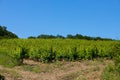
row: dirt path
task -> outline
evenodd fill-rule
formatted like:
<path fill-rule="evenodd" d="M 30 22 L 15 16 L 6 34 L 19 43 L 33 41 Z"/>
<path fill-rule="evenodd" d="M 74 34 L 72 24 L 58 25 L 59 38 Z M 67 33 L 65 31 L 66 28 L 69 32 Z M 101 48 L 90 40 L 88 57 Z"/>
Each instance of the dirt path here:
<path fill-rule="evenodd" d="M 101 74 L 104 68 L 107 64 L 113 62 L 109 60 L 97 60 L 93 61 L 89 60 L 90 61 L 73 62 L 58 62 L 49 64 L 45 64 L 32 61 L 28 60 L 26 60 L 24 61 L 25 65 L 23 66 L 18 66 L 14 68 L 7 68 L 0 66 L 0 74 L 4 75 L 6 78 L 6 80 L 101 80 Z"/>

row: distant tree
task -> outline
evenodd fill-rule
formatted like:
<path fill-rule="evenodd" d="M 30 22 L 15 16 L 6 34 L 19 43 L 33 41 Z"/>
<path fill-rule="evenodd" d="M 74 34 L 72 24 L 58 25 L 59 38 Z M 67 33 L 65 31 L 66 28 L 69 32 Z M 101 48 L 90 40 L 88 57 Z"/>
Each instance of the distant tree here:
<path fill-rule="evenodd" d="M 50 39 L 57 38 L 55 36 L 51 35 L 42 34 L 40 35 L 36 38 L 46 39 Z"/>
<path fill-rule="evenodd" d="M 70 34 L 68 34 L 66 38 L 70 39 L 74 39 L 74 36 Z"/>
<path fill-rule="evenodd" d="M 100 37 L 95 37 L 94 40 L 104 40 Z"/>
<path fill-rule="evenodd" d="M 61 39 L 65 39 L 65 37 L 61 35 L 57 35 L 56 38 Z"/>
<path fill-rule="evenodd" d="M 84 36 L 84 39 L 89 40 L 93 40 L 93 38 L 89 36 Z"/>
<path fill-rule="evenodd" d="M 57 37 L 53 35 L 49 35 L 48 39 L 49 37 L 49 39 L 52 38 L 50 39 L 55 38 Z"/>
<path fill-rule="evenodd" d="M 29 36 L 28 39 L 35 39 L 37 38 L 33 36 Z"/>
<path fill-rule="evenodd" d="M 83 39 L 84 36 L 80 34 L 77 34 L 73 37 L 76 39 Z"/>
<path fill-rule="evenodd" d="M 48 35 L 42 34 L 40 35 L 36 38 L 41 38 L 45 39 L 48 38 Z"/>
<path fill-rule="evenodd" d="M 104 40 L 108 41 L 109 40 L 113 40 L 109 38 L 93 37 L 89 36 L 84 36 L 80 34 L 73 35 L 69 34 L 68 33 L 67 37 L 65 37 L 61 35 L 53 36 L 55 35 L 40 34 L 42 35 L 37 36 L 39 37 L 35 37 L 31 36 L 27 38 L 29 39 L 33 39 L 37 38 L 44 39 L 78 39 L 91 40 Z"/>
<path fill-rule="evenodd" d="M 102 38 L 107 41 L 109 41 L 107 40 L 111 41 L 114 39 L 106 38 Z"/>
<path fill-rule="evenodd" d="M 3 38 L 9 38 L 7 39 L 13 38 L 17 38 L 19 37 L 15 34 L 7 30 L 7 27 L 3 26 L 0 26 L 0 36 L 1 40 Z"/>

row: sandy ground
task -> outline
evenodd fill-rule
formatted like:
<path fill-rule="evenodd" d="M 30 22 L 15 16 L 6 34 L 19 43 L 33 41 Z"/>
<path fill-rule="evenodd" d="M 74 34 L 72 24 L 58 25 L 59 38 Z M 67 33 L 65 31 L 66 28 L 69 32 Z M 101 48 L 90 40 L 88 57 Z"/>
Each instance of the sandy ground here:
<path fill-rule="evenodd" d="M 51 63 L 46 64 L 44 63 L 36 62 L 29 60 L 24 60 L 24 65 L 20 66 L 17 66 L 13 68 L 8 68 L 1 66 L 0 67 L 0 74 L 5 76 L 6 80 L 101 80 L 101 76 L 102 72 L 105 67 L 106 66 L 110 63 L 112 63 L 112 61 L 110 60 L 88 60 L 77 62 L 79 61 L 75 62 L 64 62 L 66 61 Z"/>

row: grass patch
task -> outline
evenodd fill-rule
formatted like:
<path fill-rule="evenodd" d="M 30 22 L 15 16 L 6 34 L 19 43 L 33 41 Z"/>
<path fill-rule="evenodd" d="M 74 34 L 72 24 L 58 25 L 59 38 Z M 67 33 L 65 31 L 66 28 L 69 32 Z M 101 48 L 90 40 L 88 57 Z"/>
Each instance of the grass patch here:
<path fill-rule="evenodd" d="M 22 78 L 22 76 L 15 71 L 13 70 L 1 69 L 0 70 L 0 74 L 2 74 L 2 76 L 6 77 L 10 77 L 15 80 L 20 79 L 18 78 Z"/>
<path fill-rule="evenodd" d="M 7 52 L 3 51 L 0 50 L 0 65 L 2 65 L 6 67 L 13 67 L 17 65 L 18 64 L 17 60 L 14 59 L 7 54 Z"/>
<path fill-rule="evenodd" d="M 61 80 L 76 80 L 76 79 L 80 74 L 80 72 L 76 72 L 74 73 L 68 74 L 61 78 Z"/>
<path fill-rule="evenodd" d="M 45 73 L 50 72 L 52 69 L 52 67 L 47 64 L 45 65 L 22 65 L 21 68 L 22 69 L 26 71 L 28 71 L 38 73 L 43 73 L 41 72 Z"/>
<path fill-rule="evenodd" d="M 109 64 L 104 70 L 102 74 L 102 79 L 105 80 L 120 80 L 120 75 L 119 68 L 118 68 L 114 65 L 113 64 Z"/>

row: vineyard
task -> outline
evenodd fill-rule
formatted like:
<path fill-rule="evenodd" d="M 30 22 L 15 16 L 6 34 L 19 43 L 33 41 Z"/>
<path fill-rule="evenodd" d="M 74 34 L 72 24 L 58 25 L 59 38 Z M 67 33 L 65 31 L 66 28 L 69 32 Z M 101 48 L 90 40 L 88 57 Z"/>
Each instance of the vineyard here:
<path fill-rule="evenodd" d="M 7 67 L 17 68 L 17 66 L 25 72 L 24 70 L 26 70 L 30 71 L 33 76 L 32 71 L 35 72 L 37 77 L 43 74 L 40 72 L 44 72 L 45 75 L 44 75 L 46 79 L 46 76 L 50 77 L 56 74 L 55 70 L 59 70 L 57 72 L 61 71 L 61 69 L 64 69 L 63 72 L 64 76 L 60 74 L 62 73 L 58 73 L 59 76 L 58 76 L 56 75 L 54 80 L 58 80 L 58 78 L 60 78 L 59 80 L 73 80 L 73 78 L 81 78 L 80 76 L 81 72 L 80 74 L 81 70 L 85 75 L 88 74 L 88 78 L 85 77 L 87 76 L 83 76 L 83 78 L 89 79 L 89 75 L 91 75 L 86 72 L 89 68 L 92 69 L 88 72 L 93 73 L 97 71 L 98 74 L 99 72 L 101 73 L 96 75 L 97 77 L 95 78 L 101 78 L 104 80 L 119 80 L 120 70 L 120 46 L 119 41 L 114 41 L 90 40 L 70 39 L 4 39 L 0 40 L 0 65 Z M 6 77 L 7 80 L 9 80 L 9 76 L 4 73 L 15 74 L 17 75 L 13 77 L 15 77 L 20 73 L 19 70 L 16 71 L 17 73 L 13 72 L 12 72 L 8 70 L 5 73 L 4 69 L 0 69 L 2 74 L 0 77 Z M 110 62 L 111 62 L 111 60 L 115 62 L 110 65 L 107 64 Z M 64 70 L 68 70 L 66 69 L 71 69 L 67 71 L 71 71 L 71 72 L 66 73 Z M 32 65 L 27 62 L 28 61 L 35 61 L 31 63 L 33 64 Z M 99 59 L 103 60 L 99 65 Z M 84 64 L 85 60 L 87 63 L 85 64 L 90 64 L 89 66 Z M 86 67 L 80 67 L 80 65 L 84 65 Z M 54 71 L 55 72 L 55 74 L 51 75 Z M 95 66 L 95 67 L 92 71 L 93 66 Z M 80 69 L 85 69 L 85 71 L 84 71 Z M 29 73 L 25 73 L 26 76 Z M 47 63 L 52 63 L 50 64 L 45 64 Z M 72 66 L 70 67 L 65 67 L 67 66 Z M 105 65 L 108 65 L 106 68 Z M 24 78 L 26 77 L 23 74 Z M 94 80 L 94 78 L 90 79 L 93 80 Z M 32 76 L 31 79 L 32 80 L 33 80 Z M 66 63 L 69 62 L 69 64 Z M 73 70 L 76 69 L 76 71 Z M 47 75 L 48 73 L 49 75 L 49 76 Z M 27 77 L 29 76 L 30 78 L 29 74 Z M 6 76 L 1 76 L 4 75 Z M 60 75 L 62 76 L 61 78 Z M 24 79 L 27 80 L 29 79 Z M 54 79 L 49 79 L 52 80 Z M 57 63 L 57 67 L 56 65 Z M 104 68 L 105 66 L 105 70 Z M 49 73 L 50 70 L 50 74 Z"/>
<path fill-rule="evenodd" d="M 36 61 L 45 62 L 65 61 L 70 61 L 83 60 L 90 59 L 91 60 L 95 58 L 112 58 L 114 54 L 112 52 L 112 48 L 115 46 L 113 45 L 119 42 L 115 41 L 97 41 L 87 40 L 83 40 L 61 39 L 8 39 L 10 40 L 5 39 L 0 41 L 0 57 L 6 56 L 6 58 L 10 58 L 9 61 L 7 65 L 10 64 L 11 66 L 10 62 L 10 60 L 13 66 L 13 62 L 15 65 L 19 65 L 22 64 L 23 60 L 24 59 L 28 59 Z M 4 60 L 3 58 L 2 60 Z M 5 62 L 7 62 L 6 60 Z M 2 63 L 1 61 L 0 63 Z"/>

